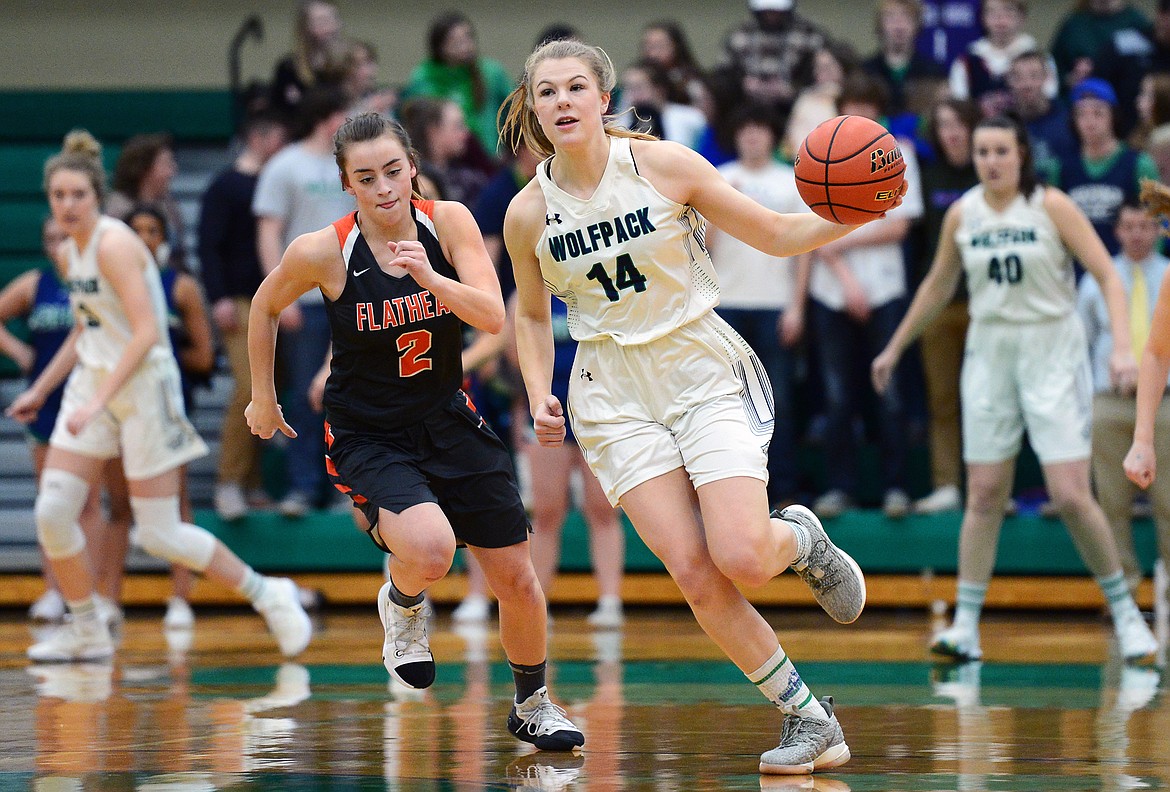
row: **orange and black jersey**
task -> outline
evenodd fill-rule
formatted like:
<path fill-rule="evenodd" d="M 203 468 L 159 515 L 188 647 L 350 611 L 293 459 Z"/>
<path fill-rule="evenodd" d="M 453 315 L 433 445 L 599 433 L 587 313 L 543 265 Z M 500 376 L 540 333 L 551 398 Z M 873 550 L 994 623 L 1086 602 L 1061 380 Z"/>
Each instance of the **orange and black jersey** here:
<path fill-rule="evenodd" d="M 336 301 L 325 300 L 333 342 L 331 369 L 324 396 L 325 416 L 332 426 L 358 431 L 399 428 L 412 424 L 447 403 L 462 384 L 462 321 L 437 298 L 408 275 L 396 277 L 383 272 L 357 225 L 355 213 L 333 223 L 347 268 L 346 285 Z M 411 201 L 418 235 L 434 271 L 457 281 L 458 275 L 443 253 L 432 218 L 433 201 Z"/>

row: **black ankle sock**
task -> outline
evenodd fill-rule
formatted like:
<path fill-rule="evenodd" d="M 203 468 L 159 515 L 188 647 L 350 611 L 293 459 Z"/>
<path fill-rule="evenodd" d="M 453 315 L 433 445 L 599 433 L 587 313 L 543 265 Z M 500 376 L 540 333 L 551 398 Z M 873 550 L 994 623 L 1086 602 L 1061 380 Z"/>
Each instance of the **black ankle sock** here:
<path fill-rule="evenodd" d="M 521 703 L 546 684 L 545 678 L 546 666 L 546 660 L 538 664 L 529 666 L 509 662 L 513 674 L 516 690 L 516 702 Z"/>
<path fill-rule="evenodd" d="M 424 598 L 423 592 L 413 596 L 408 596 L 399 591 L 391 578 L 390 582 L 389 599 L 395 604 L 404 608 L 410 608 L 416 606 L 422 602 Z"/>

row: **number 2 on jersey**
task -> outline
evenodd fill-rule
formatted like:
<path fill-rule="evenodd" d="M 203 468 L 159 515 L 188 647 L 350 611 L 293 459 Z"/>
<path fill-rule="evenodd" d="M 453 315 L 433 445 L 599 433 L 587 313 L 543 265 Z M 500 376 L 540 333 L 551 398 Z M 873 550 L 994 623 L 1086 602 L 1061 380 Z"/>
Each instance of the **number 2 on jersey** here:
<path fill-rule="evenodd" d="M 417 330 L 401 334 L 397 340 L 397 348 L 401 354 L 399 360 L 399 369 L 400 377 L 405 378 L 410 377 L 432 368 L 432 360 L 428 357 L 424 357 L 431 347 L 432 343 L 432 333 L 428 330 Z"/>
<path fill-rule="evenodd" d="M 619 291 L 632 287 L 637 294 L 646 291 L 646 276 L 641 273 L 634 264 L 629 254 L 622 254 L 617 257 L 616 284 L 607 273 L 602 263 L 596 263 L 586 275 L 588 279 L 598 281 L 602 286 L 608 299 L 612 302 L 618 301 L 620 297 Z"/>

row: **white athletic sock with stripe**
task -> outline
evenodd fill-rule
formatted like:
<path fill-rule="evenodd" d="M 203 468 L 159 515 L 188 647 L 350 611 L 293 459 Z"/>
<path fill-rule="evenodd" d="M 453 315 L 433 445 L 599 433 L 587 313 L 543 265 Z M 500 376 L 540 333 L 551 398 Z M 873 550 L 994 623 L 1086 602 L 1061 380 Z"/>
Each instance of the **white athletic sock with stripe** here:
<path fill-rule="evenodd" d="M 979 584 L 959 579 L 957 587 L 956 605 L 953 626 L 973 632 L 977 631 L 982 608 L 987 590 L 987 584 Z"/>
<path fill-rule="evenodd" d="M 1113 621 L 1117 622 L 1123 617 L 1135 612 L 1140 612 L 1132 596 L 1123 572 L 1119 571 L 1107 577 L 1097 578 L 1098 583 L 1107 600 Z"/>
<path fill-rule="evenodd" d="M 787 714 L 815 717 L 826 721 L 830 716 L 802 680 L 794 665 L 779 645 L 776 651 L 760 668 L 746 676 L 759 688 L 762 694 Z"/>

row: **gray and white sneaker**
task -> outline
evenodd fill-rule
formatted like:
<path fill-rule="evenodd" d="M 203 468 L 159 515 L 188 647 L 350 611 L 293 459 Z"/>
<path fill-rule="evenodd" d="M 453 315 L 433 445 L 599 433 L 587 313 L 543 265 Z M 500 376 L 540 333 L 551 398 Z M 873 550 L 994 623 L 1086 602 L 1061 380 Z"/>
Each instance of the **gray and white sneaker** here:
<path fill-rule="evenodd" d="M 778 747 L 764 753 L 761 757 L 759 769 L 763 774 L 800 775 L 838 767 L 849 761 L 851 755 L 834 712 L 832 697 L 822 697 L 820 702 L 829 716 L 828 720 L 807 716 L 786 715 L 782 728 L 780 743 Z"/>
<path fill-rule="evenodd" d="M 552 751 L 570 751 L 583 745 L 585 740 L 580 730 L 568 719 L 564 709 L 555 704 L 549 699 L 547 687 L 541 687 L 524 701 L 514 705 L 508 717 L 507 728 L 518 739 L 535 745 L 538 749 Z"/>
<path fill-rule="evenodd" d="M 429 687 L 434 681 L 436 672 L 434 658 L 429 648 L 429 640 L 427 634 L 427 621 L 430 609 L 425 599 L 417 605 L 406 609 L 396 604 L 390 599 L 391 582 L 386 582 L 381 588 L 378 595 L 378 610 L 385 632 L 382 654 L 383 663 L 389 673 L 398 681 L 409 688 L 422 689 Z"/>
<path fill-rule="evenodd" d="M 792 564 L 792 568 L 811 590 L 818 603 L 835 621 L 845 624 L 853 622 L 860 616 L 866 602 L 866 589 L 864 575 L 855 561 L 846 553 L 833 544 L 816 515 L 804 506 L 792 505 L 770 516 L 801 526 L 808 536 L 808 545 Z"/>

